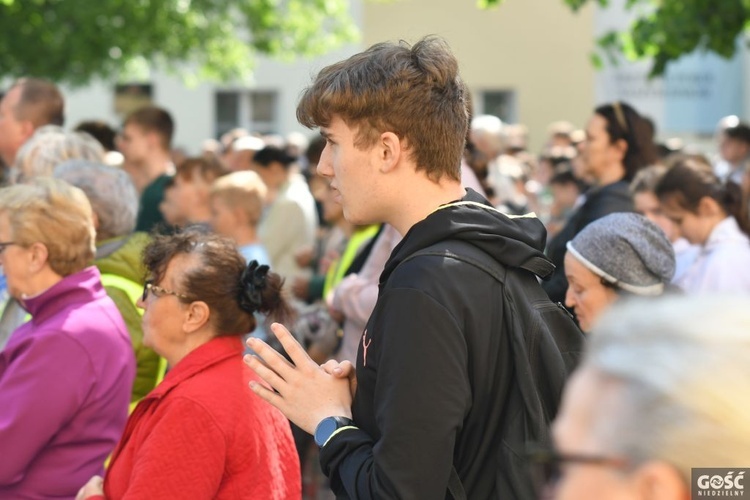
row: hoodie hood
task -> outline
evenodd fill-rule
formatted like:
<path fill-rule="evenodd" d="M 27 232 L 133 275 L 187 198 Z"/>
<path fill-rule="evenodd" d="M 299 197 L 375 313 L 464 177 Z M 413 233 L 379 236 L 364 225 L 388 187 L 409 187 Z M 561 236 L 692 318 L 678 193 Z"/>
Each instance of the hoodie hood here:
<path fill-rule="evenodd" d="M 393 270 L 404 260 L 418 251 L 444 240 L 463 240 L 477 247 L 505 266 L 525 269 L 544 279 L 550 276 L 555 267 L 544 254 L 546 239 L 546 228 L 533 214 L 522 216 L 508 216 L 493 208 L 486 199 L 467 187 L 467 194 L 461 200 L 441 206 L 426 218 L 413 226 L 392 253 L 380 278 L 380 283 L 385 283 Z"/>
<path fill-rule="evenodd" d="M 97 254 L 95 260 L 95 264 L 102 274 L 111 274 L 123 277 L 137 283 L 143 283 L 146 272 L 142 261 L 143 251 L 151 239 L 147 233 L 137 232 L 132 234 L 103 242 L 97 247 Z"/>

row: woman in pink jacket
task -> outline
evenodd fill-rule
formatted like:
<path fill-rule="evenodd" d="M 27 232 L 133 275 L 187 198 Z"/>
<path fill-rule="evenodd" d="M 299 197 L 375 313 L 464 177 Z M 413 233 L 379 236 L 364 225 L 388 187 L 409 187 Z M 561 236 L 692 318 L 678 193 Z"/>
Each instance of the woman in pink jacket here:
<path fill-rule="evenodd" d="M 135 365 L 130 339 L 120 313 L 101 285 L 99 272 L 93 265 L 95 237 L 91 206 L 83 192 L 59 180 L 39 179 L 27 184 L 0 189 L 0 265 L 6 276 L 9 293 L 28 311 L 32 318 L 14 331 L 0 357 L 0 498 L 74 498 L 82 482 L 102 471 L 104 462 L 119 438 L 125 424 Z"/>

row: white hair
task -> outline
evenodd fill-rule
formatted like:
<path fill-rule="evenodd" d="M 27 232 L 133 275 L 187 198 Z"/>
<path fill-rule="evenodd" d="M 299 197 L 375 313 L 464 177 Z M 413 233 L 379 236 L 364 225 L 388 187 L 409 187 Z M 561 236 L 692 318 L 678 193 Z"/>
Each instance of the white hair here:
<path fill-rule="evenodd" d="M 36 130 L 34 134 L 19 150 L 14 163 L 15 177 L 15 182 L 24 182 L 37 177 L 51 177 L 54 169 L 58 165 L 68 160 L 81 159 L 97 162 L 103 162 L 105 157 L 105 151 L 99 142 L 86 132 L 69 132 L 56 125 L 46 125 Z"/>
<path fill-rule="evenodd" d="M 117 168 L 85 160 L 70 160 L 57 166 L 54 171 L 54 177 L 61 179 L 81 189 L 87 196 L 98 219 L 97 240 L 100 241 L 132 233 L 135 228 L 138 208 L 138 194 L 129 175 L 124 171 Z"/>
<path fill-rule="evenodd" d="M 479 147 L 481 142 L 488 148 L 492 150 L 492 155 L 499 155 L 504 149 L 507 142 L 507 135 L 504 124 L 498 117 L 491 115 L 480 115 L 473 118 L 471 122 L 470 131 L 471 140 Z"/>
<path fill-rule="evenodd" d="M 592 368 L 606 379 L 613 380 L 622 390 L 622 410 L 615 415 L 606 439 L 614 451 L 639 462 L 655 459 L 671 463 L 689 480 L 692 467 L 747 467 L 750 462 L 750 312 L 750 297 L 667 297 L 657 300 L 632 299 L 620 302 L 606 313 L 592 333 L 583 365 Z"/>

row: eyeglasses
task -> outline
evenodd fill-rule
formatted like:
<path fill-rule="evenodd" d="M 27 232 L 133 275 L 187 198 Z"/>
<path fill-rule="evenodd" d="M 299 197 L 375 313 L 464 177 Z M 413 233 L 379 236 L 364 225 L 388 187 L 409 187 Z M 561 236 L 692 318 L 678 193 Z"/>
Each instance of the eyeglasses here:
<path fill-rule="evenodd" d="M 554 486 L 562 476 L 562 466 L 567 463 L 591 465 L 624 469 L 628 468 L 631 464 L 630 460 L 620 457 L 611 457 L 599 455 L 579 454 L 575 453 L 569 454 L 557 452 L 554 447 L 535 444 L 530 444 L 527 449 L 527 457 L 533 467 L 533 478 L 539 489 Z"/>
<path fill-rule="evenodd" d="M 7 241 L 9 242 L 0 242 L 0 254 L 2 254 L 8 246 L 15 245 L 18 243 L 11 241 Z"/>
<path fill-rule="evenodd" d="M 145 303 L 147 299 L 150 291 L 156 298 L 168 295 L 173 295 L 179 298 L 187 300 L 189 298 L 185 295 L 153 284 L 153 280 L 147 280 L 144 285 L 142 300 Z"/>

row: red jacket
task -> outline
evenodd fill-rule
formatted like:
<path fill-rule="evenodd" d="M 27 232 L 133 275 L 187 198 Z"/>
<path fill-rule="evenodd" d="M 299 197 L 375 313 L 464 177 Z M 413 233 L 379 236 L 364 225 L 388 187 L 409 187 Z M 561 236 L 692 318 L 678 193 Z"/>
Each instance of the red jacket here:
<path fill-rule="evenodd" d="M 252 393 L 248 386 L 249 380 L 258 378 L 242 361 L 243 347 L 239 337 L 218 337 L 192 351 L 169 371 L 163 382 L 139 403 L 127 423 L 123 436 L 114 453 L 103 485 L 107 499 L 285 499 L 298 499 L 302 496 L 299 461 L 288 422 L 281 413 Z"/>

